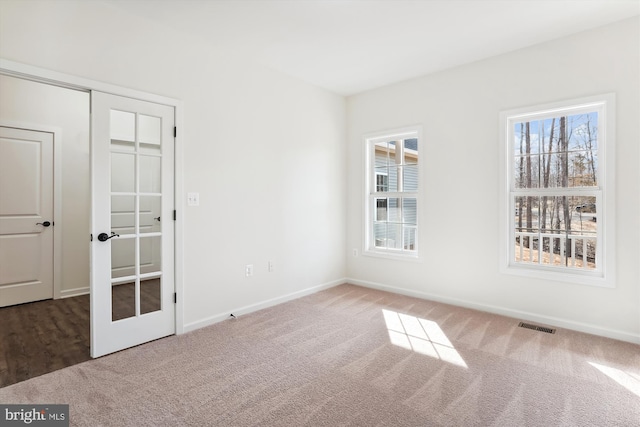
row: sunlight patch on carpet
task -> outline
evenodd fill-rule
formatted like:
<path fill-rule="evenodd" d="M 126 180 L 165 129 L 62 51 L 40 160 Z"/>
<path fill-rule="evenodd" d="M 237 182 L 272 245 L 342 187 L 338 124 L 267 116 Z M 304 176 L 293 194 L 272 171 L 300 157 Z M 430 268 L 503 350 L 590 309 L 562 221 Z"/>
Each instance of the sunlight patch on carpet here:
<path fill-rule="evenodd" d="M 635 375 L 629 374 L 619 369 L 606 366 L 597 363 L 591 362 L 587 362 L 591 365 L 630 391 L 636 395 L 640 397 L 640 378 L 637 378 Z"/>
<path fill-rule="evenodd" d="M 390 340 L 392 344 L 418 353 L 442 360 L 449 363 L 466 368 L 467 366 L 463 359 L 454 347 L 445 334 L 436 322 L 384 309 L 382 311 L 388 331 Z"/>

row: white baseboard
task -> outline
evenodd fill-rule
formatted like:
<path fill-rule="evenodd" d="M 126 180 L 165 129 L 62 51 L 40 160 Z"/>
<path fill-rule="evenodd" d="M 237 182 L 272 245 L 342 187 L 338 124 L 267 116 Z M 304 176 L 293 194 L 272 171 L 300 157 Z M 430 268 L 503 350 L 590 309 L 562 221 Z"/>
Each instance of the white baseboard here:
<path fill-rule="evenodd" d="M 448 297 L 386 285 L 384 284 L 347 278 L 347 282 L 352 284 L 399 294 L 443 303 L 477 310 L 501 315 L 518 319 L 530 321 L 591 334 L 633 343 L 640 344 L 640 334 L 635 334 L 623 331 L 606 328 L 599 326 L 575 321 L 502 307 L 476 303 L 471 301 Z"/>
<path fill-rule="evenodd" d="M 198 321 L 189 323 L 184 325 L 182 334 L 188 332 L 204 327 L 209 326 L 229 318 L 232 313 L 236 316 L 243 315 L 276 305 L 305 296 L 342 284 L 346 283 L 348 279 L 343 278 L 285 295 L 267 300 L 254 304 L 242 307 L 234 308 L 219 314 L 214 315 Z"/>
<path fill-rule="evenodd" d="M 88 286 L 86 287 L 77 288 L 65 290 L 61 290 L 59 298 L 66 298 L 78 296 L 88 294 L 90 293 L 90 289 Z"/>

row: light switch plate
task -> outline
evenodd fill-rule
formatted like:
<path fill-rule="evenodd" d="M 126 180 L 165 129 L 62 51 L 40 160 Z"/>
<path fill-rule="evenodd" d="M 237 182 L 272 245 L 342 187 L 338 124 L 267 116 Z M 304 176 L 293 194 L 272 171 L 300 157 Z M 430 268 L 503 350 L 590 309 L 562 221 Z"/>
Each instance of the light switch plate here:
<path fill-rule="evenodd" d="M 187 202 L 188 206 L 199 206 L 199 193 L 195 192 L 191 192 L 187 194 Z"/>

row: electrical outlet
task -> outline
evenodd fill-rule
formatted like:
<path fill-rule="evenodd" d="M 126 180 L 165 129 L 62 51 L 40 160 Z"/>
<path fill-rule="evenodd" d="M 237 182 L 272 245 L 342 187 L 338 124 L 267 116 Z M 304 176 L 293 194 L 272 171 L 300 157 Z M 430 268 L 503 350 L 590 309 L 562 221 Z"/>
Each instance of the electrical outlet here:
<path fill-rule="evenodd" d="M 253 265 L 251 264 L 245 266 L 245 276 L 248 277 L 253 276 Z"/>
<path fill-rule="evenodd" d="M 269 261 L 268 264 L 268 271 L 270 272 L 274 272 L 275 270 L 275 266 L 273 261 Z"/>
<path fill-rule="evenodd" d="M 353 252 L 353 256 L 356 257 L 358 256 L 358 249 L 354 248 L 352 254 Z"/>

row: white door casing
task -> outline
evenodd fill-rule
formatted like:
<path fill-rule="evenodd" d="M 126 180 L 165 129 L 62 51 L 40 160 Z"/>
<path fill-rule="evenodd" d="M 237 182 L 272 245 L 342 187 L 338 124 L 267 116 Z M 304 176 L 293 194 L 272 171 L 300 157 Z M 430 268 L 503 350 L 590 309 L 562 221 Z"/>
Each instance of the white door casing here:
<path fill-rule="evenodd" d="M 0 126 L 0 307 L 53 298 L 53 255 L 54 233 L 53 220 L 54 156 L 54 134 L 47 132 Z"/>
<path fill-rule="evenodd" d="M 174 107 L 112 95 L 94 91 L 92 95 L 92 145 L 91 154 L 92 188 L 91 317 L 91 345 L 92 357 L 97 357 L 175 333 L 174 276 L 174 148 Z M 110 239 L 102 241 L 98 238 L 102 234 Z"/>

